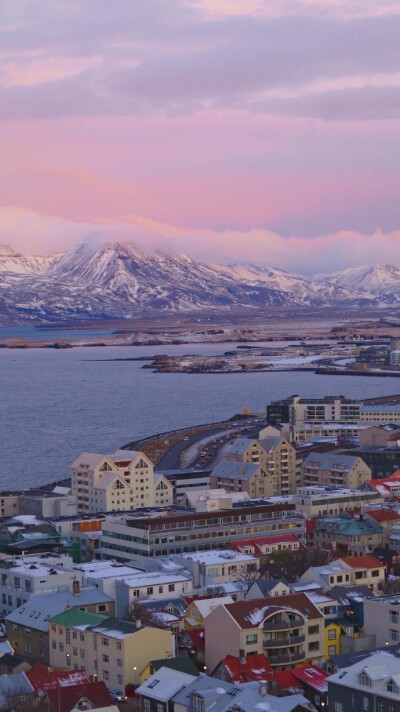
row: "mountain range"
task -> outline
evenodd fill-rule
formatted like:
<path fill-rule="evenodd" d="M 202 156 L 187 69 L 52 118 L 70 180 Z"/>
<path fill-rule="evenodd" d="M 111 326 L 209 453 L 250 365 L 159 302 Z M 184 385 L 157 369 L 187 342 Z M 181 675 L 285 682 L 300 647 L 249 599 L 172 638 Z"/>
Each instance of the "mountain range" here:
<path fill-rule="evenodd" d="M 244 309 L 255 311 L 272 307 L 309 309 L 328 308 L 352 309 L 393 308 L 400 303 L 400 268 L 388 265 L 372 265 L 347 269 L 333 274 L 311 278 L 279 269 L 250 264 L 206 264 L 195 261 L 184 255 L 173 256 L 143 251 L 131 244 L 114 242 L 95 246 L 83 244 L 70 252 L 49 256 L 29 256 L 16 251 L 6 245 L 0 245 L 0 323 L 9 324 L 44 323 L 109 319 L 125 319 L 167 313 L 186 313 L 211 310 L 215 312 Z"/>

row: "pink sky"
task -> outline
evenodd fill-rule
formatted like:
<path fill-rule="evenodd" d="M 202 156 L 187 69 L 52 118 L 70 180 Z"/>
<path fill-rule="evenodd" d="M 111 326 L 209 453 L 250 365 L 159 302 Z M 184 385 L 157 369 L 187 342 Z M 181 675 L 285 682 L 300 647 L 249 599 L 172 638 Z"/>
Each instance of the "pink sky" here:
<path fill-rule="evenodd" d="M 3 164 L 0 174 L 0 241 L 31 252 L 64 250 L 83 240 L 121 239 L 149 247 L 182 252 L 201 260 L 259 262 L 310 274 L 375 261 L 398 263 L 400 236 L 400 42 L 400 5 L 392 0 L 218 0 L 147 0 L 143 3 L 102 0 L 43 0 L 37 5 L 23 0 L 2 7 L 3 40 L 0 49 L 0 150 Z"/>

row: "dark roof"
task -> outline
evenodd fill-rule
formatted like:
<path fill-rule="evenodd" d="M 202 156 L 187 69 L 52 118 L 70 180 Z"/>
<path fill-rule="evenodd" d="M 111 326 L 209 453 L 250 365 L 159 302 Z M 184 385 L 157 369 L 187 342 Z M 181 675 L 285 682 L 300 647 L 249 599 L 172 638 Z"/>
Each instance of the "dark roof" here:
<path fill-rule="evenodd" d="M 254 583 L 254 585 L 257 585 L 259 589 L 264 596 L 269 594 L 271 590 L 275 589 L 275 586 L 281 583 L 287 585 L 283 579 L 272 579 L 268 580 L 263 578 L 258 578 Z"/>
<path fill-rule="evenodd" d="M 164 667 L 170 668 L 170 669 L 186 673 L 191 675 L 198 676 L 199 672 L 192 660 L 188 655 L 182 655 L 174 658 L 162 659 L 151 661 L 151 665 L 155 673 L 159 668 Z"/>
<path fill-rule="evenodd" d="M 7 653 L 0 658 L 0 667 L 5 667 L 9 669 L 14 669 L 23 663 L 33 664 L 34 663 L 29 663 L 26 659 L 16 654 Z"/>

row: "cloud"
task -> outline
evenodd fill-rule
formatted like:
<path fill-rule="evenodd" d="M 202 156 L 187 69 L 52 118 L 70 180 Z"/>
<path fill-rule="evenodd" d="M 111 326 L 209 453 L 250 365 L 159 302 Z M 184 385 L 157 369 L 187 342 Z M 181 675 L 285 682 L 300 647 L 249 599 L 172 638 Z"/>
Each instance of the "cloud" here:
<path fill-rule="evenodd" d="M 125 215 L 110 219 L 101 219 L 84 223 L 73 222 L 50 216 L 42 216 L 32 212 L 2 207 L 0 211 L 0 229 L 1 241 L 23 250 L 52 253 L 71 248 L 71 243 L 115 241 L 131 242 L 145 250 L 160 251 L 169 254 L 187 254 L 194 259 L 205 262 L 247 262 L 279 267 L 295 272 L 310 275 L 320 272 L 330 272 L 359 264 L 359 255 L 362 254 L 364 263 L 384 262 L 397 264 L 400 244 L 400 230 L 385 234 L 378 230 L 368 236 L 354 231 L 340 231 L 334 234 L 321 235 L 312 239 L 292 236 L 286 237 L 268 230 L 256 229 L 242 231 L 232 230 L 183 229 L 136 215 Z M 36 238 L 32 244 L 32 235 Z"/>

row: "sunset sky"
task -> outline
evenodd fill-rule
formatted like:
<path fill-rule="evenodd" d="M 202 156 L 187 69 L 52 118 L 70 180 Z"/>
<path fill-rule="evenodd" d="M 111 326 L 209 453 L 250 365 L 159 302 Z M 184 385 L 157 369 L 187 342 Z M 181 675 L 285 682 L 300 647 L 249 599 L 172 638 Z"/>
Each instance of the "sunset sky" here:
<path fill-rule="evenodd" d="M 0 241 L 28 252 L 60 251 L 84 241 L 122 240 L 211 262 L 257 261 L 310 275 L 378 261 L 399 264 L 400 233 L 400 4 L 398 0 L 115 0 L 16 0 L 7 0 L 1 5 L 0 80 Z"/>

